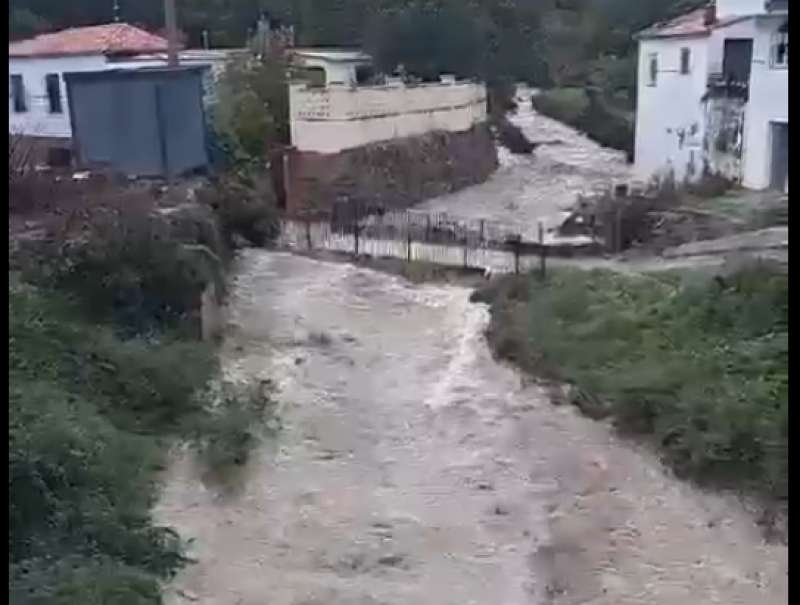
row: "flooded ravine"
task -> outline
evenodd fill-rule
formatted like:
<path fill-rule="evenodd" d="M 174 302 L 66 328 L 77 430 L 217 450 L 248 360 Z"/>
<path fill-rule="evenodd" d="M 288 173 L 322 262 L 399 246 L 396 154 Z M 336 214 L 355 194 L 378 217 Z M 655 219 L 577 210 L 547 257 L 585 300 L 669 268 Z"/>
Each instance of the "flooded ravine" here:
<path fill-rule="evenodd" d="M 521 231 L 528 239 L 536 239 L 537 222 L 541 220 L 547 228 L 558 226 L 563 218 L 562 213 L 574 205 L 578 194 L 588 192 L 597 187 L 610 186 L 616 182 L 626 182 L 631 178 L 632 168 L 626 161 L 624 152 L 605 148 L 567 125 L 538 113 L 523 103 L 514 115 L 508 115 L 512 123 L 519 127 L 529 140 L 540 145 L 529 155 L 514 155 L 502 147 L 498 148 L 500 167 L 485 183 L 429 200 L 415 207 L 421 210 L 444 212 L 461 217 L 492 220 L 518 225 Z"/>
<path fill-rule="evenodd" d="M 553 406 L 539 387 L 525 383 L 516 371 L 493 361 L 482 334 L 489 317 L 485 307 L 469 303 L 467 289 L 440 285 L 413 286 L 396 277 L 341 263 L 328 263 L 283 253 L 249 250 L 242 254 L 231 287 L 228 334 L 222 352 L 226 370 L 241 377 L 268 377 L 278 382 L 284 428 L 255 452 L 240 491 L 225 495 L 205 484 L 188 454 L 178 455 L 167 474 L 156 517 L 192 542 L 189 554 L 198 561 L 181 572 L 168 590 L 167 602 L 212 605 L 511 605 L 526 604 L 769 605 L 787 602 L 787 548 L 763 545 L 757 526 L 734 502 L 670 478 L 646 451 L 616 439 L 606 425 L 576 416 L 571 408 Z"/>

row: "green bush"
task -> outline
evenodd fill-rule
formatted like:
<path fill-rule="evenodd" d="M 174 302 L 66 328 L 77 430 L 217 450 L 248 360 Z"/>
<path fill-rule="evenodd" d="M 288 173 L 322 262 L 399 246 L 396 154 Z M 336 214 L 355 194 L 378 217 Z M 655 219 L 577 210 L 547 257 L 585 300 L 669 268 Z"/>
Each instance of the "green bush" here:
<path fill-rule="evenodd" d="M 279 213 L 274 190 L 268 176 L 252 170 L 242 170 L 218 178 L 197 192 L 198 200 L 211 207 L 219 219 L 223 236 L 229 249 L 236 249 L 239 237 L 254 246 L 264 246 L 274 240 L 280 233 Z"/>
<path fill-rule="evenodd" d="M 588 136 L 604 146 L 626 152 L 630 162 L 633 158 L 634 136 L 634 125 L 632 117 L 621 111 L 613 108 L 611 103 L 600 92 L 587 88 L 560 88 L 543 92 L 533 97 L 532 102 L 534 109 L 547 116 L 565 123 L 583 132 Z"/>
<path fill-rule="evenodd" d="M 547 116 L 571 125 L 574 125 L 589 107 L 589 99 L 584 88 L 559 88 L 540 92 L 532 98 L 533 109 Z"/>
<path fill-rule="evenodd" d="M 509 358 L 531 372 L 568 382 L 602 403 L 621 430 L 651 435 L 667 461 L 681 476 L 753 489 L 779 499 L 788 498 L 788 279 L 785 271 L 758 263 L 712 279 L 698 276 L 691 279 L 670 275 L 627 277 L 607 272 L 555 271 L 544 285 L 536 278 L 527 278 L 527 289 L 520 285 L 523 278 L 511 278 L 474 297 L 492 304 L 492 322 L 487 336 L 498 355 Z"/>
<path fill-rule="evenodd" d="M 126 339 L 110 326 L 90 321 L 80 298 L 28 285 L 14 276 L 9 283 L 9 511 L 10 602 L 34 605 L 56 603 L 121 604 L 161 603 L 160 585 L 186 562 L 180 540 L 171 529 L 155 526 L 150 511 L 156 497 L 158 472 L 164 468 L 166 448 L 173 437 L 196 443 L 208 465 L 221 472 L 243 463 L 264 432 L 258 429 L 278 430 L 270 383 L 240 387 L 206 388 L 207 383 L 218 371 L 213 350 L 200 342 L 181 339 L 175 333 L 163 331 Z"/>

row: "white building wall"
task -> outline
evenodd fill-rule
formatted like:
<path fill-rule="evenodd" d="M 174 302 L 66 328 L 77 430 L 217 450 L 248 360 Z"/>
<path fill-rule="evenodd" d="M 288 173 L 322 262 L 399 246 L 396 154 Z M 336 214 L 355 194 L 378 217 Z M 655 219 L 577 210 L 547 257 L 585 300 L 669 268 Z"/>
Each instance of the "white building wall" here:
<path fill-rule="evenodd" d="M 708 60 L 706 38 L 698 37 L 642 40 L 639 49 L 634 167 L 637 177 L 646 180 L 672 172 L 677 181 L 700 176 L 703 168 L 704 108 L 701 98 L 705 92 Z M 681 48 L 690 48 L 690 68 L 688 74 L 680 74 Z M 654 52 L 658 58 L 658 72 L 655 86 L 650 86 L 650 56 Z"/>
<path fill-rule="evenodd" d="M 486 89 L 482 84 L 471 83 L 431 84 L 411 87 L 403 86 L 360 87 L 334 86 L 316 89 L 299 83 L 290 87 L 291 144 L 300 151 L 334 153 L 376 142 L 417 135 L 438 130 L 457 132 L 469 130 L 473 125 L 486 120 Z"/>
<path fill-rule="evenodd" d="M 733 16 L 744 16 L 760 14 L 764 13 L 765 0 L 715 0 L 717 18 L 725 18 Z"/>
<path fill-rule="evenodd" d="M 772 67 L 770 63 L 770 48 L 772 37 L 784 20 L 779 18 L 763 18 L 757 20 L 754 38 L 753 60 L 750 87 L 750 96 L 745 121 L 743 186 L 754 189 L 762 189 L 770 186 L 772 154 L 771 123 L 776 122 L 788 123 L 788 69 Z"/>
<path fill-rule="evenodd" d="M 9 75 L 18 74 L 22 76 L 26 95 L 27 111 L 23 113 L 14 113 L 11 95 L 9 89 L 9 132 L 34 136 L 58 138 L 71 138 L 71 132 L 66 87 L 63 77 L 59 80 L 63 113 L 49 113 L 49 105 L 46 91 L 45 78 L 47 74 L 57 73 L 61 76 L 67 72 L 95 71 L 106 68 L 106 59 L 101 55 L 83 56 L 44 58 L 9 58 Z"/>

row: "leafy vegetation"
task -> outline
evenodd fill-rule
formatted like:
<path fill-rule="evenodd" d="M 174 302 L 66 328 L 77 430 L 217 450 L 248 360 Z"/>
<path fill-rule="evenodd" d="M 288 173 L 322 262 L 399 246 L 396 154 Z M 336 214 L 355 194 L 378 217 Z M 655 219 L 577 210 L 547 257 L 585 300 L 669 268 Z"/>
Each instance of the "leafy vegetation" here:
<path fill-rule="evenodd" d="M 619 429 L 651 436 L 666 460 L 682 476 L 755 490 L 778 499 L 788 499 L 788 277 L 784 270 L 757 263 L 712 277 L 681 277 L 669 274 L 629 277 L 607 272 L 555 271 L 545 283 L 529 276 L 501 280 L 475 296 L 492 304 L 492 321 L 488 336 L 496 353 L 533 373 L 573 384 L 572 401 L 593 416 L 612 415 Z"/>
<path fill-rule="evenodd" d="M 251 392 L 250 386 L 216 385 L 218 370 L 214 349 L 199 341 L 193 323 L 204 285 L 222 277 L 205 230 L 207 216 L 201 212 L 197 223 L 156 220 L 149 209 L 118 214 L 108 206 L 85 207 L 80 228 L 71 230 L 67 223 L 50 225 L 51 242 L 30 242 L 31 249 L 14 250 L 9 277 L 9 597 L 18 604 L 104 604 L 161 603 L 159 584 L 186 562 L 179 537 L 170 529 L 156 526 L 149 512 L 156 497 L 158 472 L 164 468 L 167 447 L 177 438 L 195 443 L 203 461 L 216 469 L 243 464 L 260 437 L 259 425 L 275 415 L 270 391 Z M 213 396 L 223 388 L 225 397 Z"/>

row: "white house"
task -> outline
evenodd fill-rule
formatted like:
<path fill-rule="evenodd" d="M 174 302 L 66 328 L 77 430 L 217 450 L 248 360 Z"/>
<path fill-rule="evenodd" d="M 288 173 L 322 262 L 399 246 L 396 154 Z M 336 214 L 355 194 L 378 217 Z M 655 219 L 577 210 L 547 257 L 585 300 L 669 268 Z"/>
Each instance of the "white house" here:
<path fill-rule="evenodd" d="M 68 29 L 9 44 L 9 132 L 39 138 L 49 146 L 68 146 L 72 135 L 63 73 L 167 65 L 167 40 L 125 23 L 113 23 L 101 25 Z M 210 76 L 219 71 L 232 53 L 241 51 L 201 50 L 183 50 L 178 54 L 183 65 L 208 65 Z"/>
<path fill-rule="evenodd" d="M 635 163 L 637 175 L 644 179 L 671 174 L 679 181 L 696 179 L 706 172 L 721 174 L 753 189 L 788 188 L 788 0 L 717 0 L 713 4 L 651 27 L 638 34 L 639 46 Z"/>

